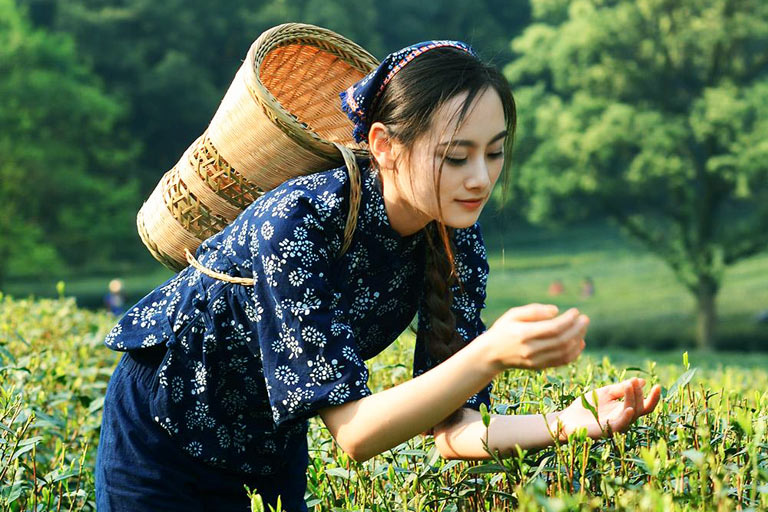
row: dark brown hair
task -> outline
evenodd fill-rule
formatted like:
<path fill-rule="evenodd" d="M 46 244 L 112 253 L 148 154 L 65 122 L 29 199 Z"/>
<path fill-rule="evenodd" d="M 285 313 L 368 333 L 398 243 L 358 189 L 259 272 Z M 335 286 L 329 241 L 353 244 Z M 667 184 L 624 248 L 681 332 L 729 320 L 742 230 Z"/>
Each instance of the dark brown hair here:
<path fill-rule="evenodd" d="M 462 93 L 468 93 L 460 110 L 452 115 L 458 116 L 457 131 L 474 99 L 490 87 L 498 93 L 503 106 L 507 135 L 504 143 L 503 184 L 503 196 L 507 193 L 512 150 L 516 125 L 516 107 L 510 87 L 506 79 L 495 66 L 483 62 L 465 51 L 449 47 L 432 49 L 410 62 L 395 75 L 371 107 L 369 114 L 369 123 L 380 122 L 387 127 L 389 136 L 404 145 L 408 154 L 412 151 L 415 140 L 431 130 L 435 112 L 449 100 Z M 447 150 L 447 146 L 436 171 L 437 193 L 439 217 L 424 228 L 428 245 L 425 274 L 425 303 L 431 328 L 424 336 L 429 356 L 437 365 L 463 348 L 466 343 L 456 329 L 455 319 L 450 307 L 453 301 L 452 288 L 457 283 L 461 288 L 454 261 L 453 229 L 444 225 L 439 196 L 439 185 Z M 461 418 L 461 408 L 444 420 L 448 424 L 453 424 Z M 377 166 L 375 159 L 371 156 L 371 165 Z"/>

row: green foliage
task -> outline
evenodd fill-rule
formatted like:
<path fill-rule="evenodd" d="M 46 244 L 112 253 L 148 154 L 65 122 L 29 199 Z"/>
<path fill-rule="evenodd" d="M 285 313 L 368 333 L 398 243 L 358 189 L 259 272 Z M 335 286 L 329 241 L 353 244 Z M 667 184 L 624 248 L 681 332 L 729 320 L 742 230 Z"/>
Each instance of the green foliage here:
<path fill-rule="evenodd" d="M 1 0 L 0 9 L 0 92 L 4 98 L 0 113 L 0 146 L 5 160 L 0 171 L 0 287 L 5 275 L 15 278 L 46 278 L 70 271 L 104 272 L 133 263 L 133 272 L 145 270 L 153 261 L 136 234 L 135 215 L 144 199 L 210 121 L 252 42 L 266 29 L 285 22 L 307 22 L 335 30 L 379 56 L 417 41 L 432 38 L 456 38 L 470 41 L 485 56 L 502 65 L 512 57 L 509 41 L 529 20 L 527 1 L 488 0 L 464 4 L 446 0 L 417 3 L 396 0 L 390 3 L 343 0 L 280 0 L 211 2 L 204 0 L 83 0 L 71 3 L 52 0 Z"/>
<path fill-rule="evenodd" d="M 575 306 L 591 318 L 586 340 L 587 348 L 621 347 L 645 350 L 689 349 L 696 346 L 694 299 L 676 281 L 670 268 L 635 241 L 622 236 L 617 226 L 610 222 L 590 222 L 557 229 L 544 229 L 519 224 L 508 226 L 504 237 L 491 236 L 486 240 L 491 271 L 487 291 L 487 306 L 482 315 L 488 326 L 510 307 L 536 302 L 557 304 L 562 311 Z M 768 273 L 768 254 L 763 253 L 738 262 L 726 269 L 718 299 L 719 323 L 715 349 L 724 350 L 764 351 L 768 345 L 768 324 L 756 322 L 756 315 L 768 307 L 768 289 L 765 285 L 765 277 Z M 594 295 L 585 297 L 582 293 L 582 282 L 588 275 L 594 281 Z M 550 296 L 548 286 L 556 279 L 560 279 L 565 287 L 562 295 Z"/>
<path fill-rule="evenodd" d="M 651 385 L 658 382 L 664 386 L 664 397 L 654 414 L 643 418 L 629 432 L 595 441 L 578 432 L 571 435 L 568 442 L 535 452 L 520 450 L 510 457 L 480 461 L 442 460 L 431 437 L 418 437 L 360 464 L 343 453 L 318 418 L 311 420 L 307 502 L 311 510 L 370 510 L 375 512 L 409 510 L 707 510 L 762 509 L 768 506 L 768 441 L 764 422 L 768 411 L 768 371 L 756 358 L 753 366 L 723 365 L 719 357 L 704 361 L 694 354 L 689 362 L 660 364 L 629 356 L 632 368 L 598 356 L 586 357 L 565 368 L 542 372 L 508 371 L 496 378 L 490 414 L 541 414 L 561 408 L 587 390 L 639 374 Z M 0 510 L 93 510 L 93 475 L 103 395 L 119 355 L 103 347 L 102 339 L 115 320 L 112 315 L 91 313 L 76 308 L 72 299 L 31 301 L 0 298 Z M 369 384 L 374 393 L 410 379 L 413 337 L 408 333 L 368 363 L 371 373 Z M 265 510 L 257 490 L 243 490 L 243 498 L 250 494 L 254 510 Z"/>
<path fill-rule="evenodd" d="M 559 223 L 597 212 L 609 215 L 668 264 L 679 281 L 696 297 L 701 318 L 701 344 L 711 345 L 715 299 L 726 266 L 768 248 L 768 145 L 764 135 L 768 130 L 768 5 L 758 0 L 735 2 L 724 0 L 666 2 L 655 0 L 578 0 L 568 3 L 545 1 L 533 1 L 534 21 L 512 45 L 521 56 L 504 70 L 517 89 L 520 119 L 518 186 L 530 219 Z"/>
<path fill-rule="evenodd" d="M 539 414 L 559 409 L 589 389 L 640 374 L 651 384 L 662 382 L 665 396 L 656 413 L 642 420 L 628 432 L 597 441 L 587 438 L 584 432 L 571 434 L 568 442 L 536 452 L 521 450 L 507 458 L 475 461 L 441 460 L 430 438 L 415 438 L 361 465 L 341 453 L 324 427 L 313 419 L 310 430 L 311 446 L 320 447 L 309 467 L 309 503 L 317 510 L 566 510 L 733 510 L 738 506 L 759 509 L 768 505 L 768 446 L 765 435 L 765 414 L 768 409 L 768 394 L 761 391 L 768 382 L 768 375 L 763 368 L 722 367 L 704 371 L 694 379 L 683 364 L 638 363 L 642 368 L 631 369 L 612 364 L 608 358 L 588 357 L 567 368 L 539 373 L 509 370 L 497 379 L 491 408 L 495 414 Z M 405 369 L 396 373 L 396 380 L 382 370 L 409 365 L 412 339 L 404 335 L 397 343 L 370 362 L 373 390 L 400 383 L 410 377 Z"/>
<path fill-rule="evenodd" d="M 143 145 L 138 173 L 142 181 L 142 192 L 149 193 L 162 174 L 175 163 L 189 144 L 200 134 L 211 118 L 251 44 L 264 30 L 285 22 L 310 23 L 331 29 L 356 42 L 378 57 L 411 43 L 431 38 L 461 38 L 470 41 L 503 63 L 512 57 L 507 42 L 528 21 L 527 4 L 521 0 L 513 3 L 485 0 L 467 5 L 446 0 L 417 4 L 400 0 L 388 3 L 344 0 L 266 0 L 258 2 L 234 0 L 221 4 L 200 0 L 169 0 L 162 2 L 147 0 L 88 0 L 76 2 L 56 2 L 52 0 L 19 0 L 30 6 L 33 17 L 44 27 L 72 34 L 86 60 L 90 63 L 112 93 L 126 100 L 131 114 L 125 125 Z"/>
<path fill-rule="evenodd" d="M 103 349 L 102 339 L 115 317 L 79 309 L 71 298 L 52 300 L 13 300 L 0 294 L 0 512 L 27 510 L 93 510 L 93 467 L 101 417 L 100 412 L 108 379 L 117 360 L 116 355 Z"/>
<path fill-rule="evenodd" d="M 71 37 L 33 29 L 12 0 L 0 0 L 0 96 L 4 97 L 0 115 L 0 152 L 3 156 L 0 169 L 0 283 L 9 269 L 18 275 L 49 275 L 67 265 L 76 267 L 86 253 L 94 260 L 108 261 L 118 253 L 117 241 L 124 240 L 134 231 L 133 210 L 137 202 L 137 183 L 117 176 L 136 152 L 137 145 L 127 143 L 113 130 L 116 120 L 125 113 L 120 103 L 105 95 L 96 77 L 80 63 Z"/>

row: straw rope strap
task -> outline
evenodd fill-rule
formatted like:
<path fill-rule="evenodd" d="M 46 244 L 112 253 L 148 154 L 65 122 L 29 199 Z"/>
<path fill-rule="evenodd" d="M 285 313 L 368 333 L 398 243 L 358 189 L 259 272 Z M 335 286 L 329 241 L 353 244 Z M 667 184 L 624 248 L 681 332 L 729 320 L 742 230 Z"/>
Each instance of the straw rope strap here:
<path fill-rule="evenodd" d="M 339 257 L 345 253 L 351 243 L 356 224 L 359 211 L 361 195 L 361 174 L 353 152 L 348 148 L 338 143 L 334 143 L 344 158 L 346 166 L 348 170 L 350 181 L 350 206 L 344 233 L 344 240 L 340 252 Z M 204 266 L 198 261 L 186 246 L 184 250 L 187 262 L 202 273 L 208 276 L 221 281 L 248 286 L 253 286 L 254 282 L 253 277 L 249 278 L 237 277 L 215 271 Z"/>
<path fill-rule="evenodd" d="M 189 249 L 185 248 L 186 259 L 189 264 L 204 274 L 215 279 L 231 283 L 249 286 L 253 286 L 253 278 L 245 278 L 232 276 L 212 270 L 199 263 Z"/>
<path fill-rule="evenodd" d="M 334 144 L 341 153 L 344 159 L 347 168 L 350 180 L 350 205 L 344 235 L 344 242 L 340 252 L 340 256 L 344 254 L 351 243 L 353 233 L 355 229 L 359 211 L 361 194 L 361 174 L 354 153 L 344 145 L 334 142 Z"/>

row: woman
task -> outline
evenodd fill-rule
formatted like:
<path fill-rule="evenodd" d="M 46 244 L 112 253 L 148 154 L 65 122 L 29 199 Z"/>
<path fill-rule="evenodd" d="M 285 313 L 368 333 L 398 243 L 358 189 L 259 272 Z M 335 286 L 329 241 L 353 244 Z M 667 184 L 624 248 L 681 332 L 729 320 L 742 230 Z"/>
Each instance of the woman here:
<path fill-rule="evenodd" d="M 582 352 L 588 319 L 573 309 L 559 315 L 555 306 L 533 304 L 508 310 L 487 330 L 480 318 L 489 268 L 477 219 L 503 169 L 508 166 L 517 115 L 508 83 L 496 69 L 481 62 L 470 47 L 458 41 L 426 41 L 391 54 L 374 71 L 341 94 L 342 108 L 354 123 L 354 138 L 368 141 L 371 159 L 360 163 L 362 178 L 360 211 L 352 243 L 341 253 L 350 186 L 345 166 L 289 180 L 252 203 L 229 227 L 204 242 L 195 254 L 203 268 L 251 280 L 247 285 L 218 280 L 190 266 L 143 298 L 117 324 L 104 341 L 111 349 L 127 351 L 112 376 L 106 396 L 96 473 L 98 510 L 248 510 L 243 484 L 256 489 L 269 505 L 280 495 L 284 510 L 305 511 L 308 418 L 318 414 L 342 449 L 361 462 L 420 433 L 432 431 L 441 454 L 447 458 L 487 459 L 481 440 L 486 434 L 478 411 L 481 403 L 489 404 L 493 378 L 508 368 L 537 369 L 571 363 Z M 593 437 L 604 435 L 605 429 L 624 430 L 638 417 L 653 410 L 659 398 L 658 385 L 645 400 L 638 378 L 598 390 L 600 426 L 579 401 L 545 417 L 492 415 L 487 445 L 505 455 L 517 445 L 531 449 L 551 444 L 550 428 L 562 438 L 583 425 Z M 368 373 L 364 361 L 382 351 L 407 327 L 418 311 L 413 380 L 375 394 L 367 387 Z"/>

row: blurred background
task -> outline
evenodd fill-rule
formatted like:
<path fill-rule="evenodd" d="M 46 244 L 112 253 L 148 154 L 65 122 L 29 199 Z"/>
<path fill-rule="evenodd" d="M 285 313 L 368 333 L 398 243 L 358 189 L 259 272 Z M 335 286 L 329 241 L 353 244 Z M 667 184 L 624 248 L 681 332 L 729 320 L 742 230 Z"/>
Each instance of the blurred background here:
<path fill-rule="evenodd" d="M 0 291 L 14 297 L 72 295 L 81 306 L 120 313 L 172 275 L 143 247 L 136 230 L 135 215 L 160 179 L 206 127 L 251 44 L 263 30 L 288 21 L 312 23 L 335 30 L 380 58 L 409 44 L 428 39 L 461 39 L 505 72 L 514 91 L 518 110 L 516 145 L 508 187 L 499 183 L 481 218 L 491 265 L 485 321 L 489 325 L 509 307 L 537 301 L 578 307 L 592 318 L 587 346 L 653 350 L 686 349 L 768 351 L 768 3 L 763 0 L 433 0 L 429 2 L 355 0 L 183 0 L 0 0 Z"/>

